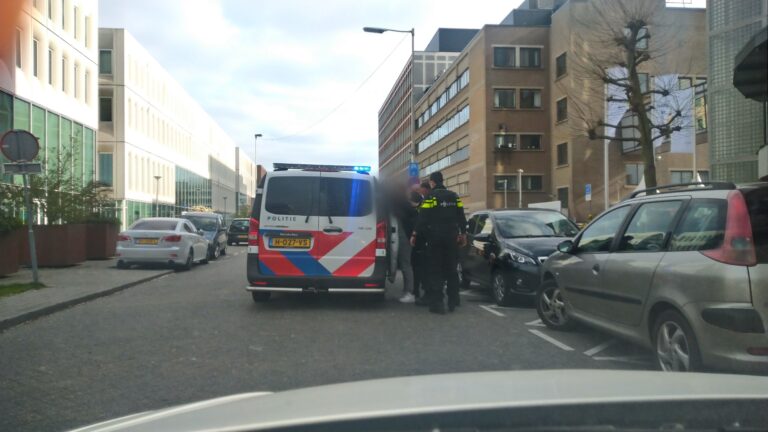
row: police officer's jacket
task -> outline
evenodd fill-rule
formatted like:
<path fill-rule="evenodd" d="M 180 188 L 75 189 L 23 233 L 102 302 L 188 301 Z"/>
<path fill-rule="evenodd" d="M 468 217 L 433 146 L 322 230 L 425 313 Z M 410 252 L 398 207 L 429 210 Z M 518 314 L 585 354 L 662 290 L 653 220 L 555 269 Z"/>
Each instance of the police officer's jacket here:
<path fill-rule="evenodd" d="M 420 207 L 419 216 L 416 230 L 417 236 L 421 235 L 425 235 L 430 231 L 456 231 L 465 234 L 467 225 L 462 202 L 456 193 L 448 190 L 443 185 L 437 185 L 424 200 Z"/>

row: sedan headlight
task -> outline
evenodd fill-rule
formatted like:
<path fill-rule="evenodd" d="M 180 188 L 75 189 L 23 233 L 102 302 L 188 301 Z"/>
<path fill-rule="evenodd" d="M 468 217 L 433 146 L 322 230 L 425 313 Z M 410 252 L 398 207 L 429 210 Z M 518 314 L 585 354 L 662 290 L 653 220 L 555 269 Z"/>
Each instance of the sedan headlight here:
<path fill-rule="evenodd" d="M 515 251 L 509 250 L 504 251 L 509 254 L 510 259 L 514 262 L 521 264 L 526 264 L 537 265 L 538 263 L 533 258 Z"/>

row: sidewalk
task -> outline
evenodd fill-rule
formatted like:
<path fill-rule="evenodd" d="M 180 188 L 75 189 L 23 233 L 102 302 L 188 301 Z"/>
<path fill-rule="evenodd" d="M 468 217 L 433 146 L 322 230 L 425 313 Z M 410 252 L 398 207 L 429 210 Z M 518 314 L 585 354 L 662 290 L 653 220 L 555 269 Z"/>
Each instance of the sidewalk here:
<path fill-rule="evenodd" d="M 11 327 L 99 297 L 105 296 L 173 272 L 166 268 L 133 268 L 129 270 L 118 270 L 115 266 L 115 259 L 102 261 L 87 261 L 76 266 L 65 268 L 40 268 L 39 279 L 47 287 L 36 290 L 32 290 L 8 297 L 0 298 L 0 331 Z M 32 282 L 32 271 L 25 268 L 10 276 L 0 279 L 0 284 Z"/>

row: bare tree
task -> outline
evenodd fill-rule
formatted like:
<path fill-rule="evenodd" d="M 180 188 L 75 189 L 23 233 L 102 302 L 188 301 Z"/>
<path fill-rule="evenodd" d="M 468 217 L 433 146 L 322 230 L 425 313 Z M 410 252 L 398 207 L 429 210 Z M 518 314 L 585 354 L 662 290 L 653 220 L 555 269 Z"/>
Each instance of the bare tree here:
<path fill-rule="evenodd" d="M 632 143 L 640 149 L 644 163 L 644 177 L 647 188 L 657 187 L 654 149 L 657 142 L 686 127 L 683 114 L 690 109 L 689 102 L 680 97 L 677 80 L 649 79 L 667 73 L 670 63 L 676 63 L 678 71 L 682 56 L 687 54 L 680 51 L 673 26 L 663 20 L 664 0 L 591 0 L 573 12 L 577 30 L 576 42 L 569 60 L 569 68 L 580 84 L 566 91 L 575 122 L 571 122 L 571 128 L 592 140 L 607 140 Z M 608 121 L 608 106 L 626 107 L 613 122 Z"/>

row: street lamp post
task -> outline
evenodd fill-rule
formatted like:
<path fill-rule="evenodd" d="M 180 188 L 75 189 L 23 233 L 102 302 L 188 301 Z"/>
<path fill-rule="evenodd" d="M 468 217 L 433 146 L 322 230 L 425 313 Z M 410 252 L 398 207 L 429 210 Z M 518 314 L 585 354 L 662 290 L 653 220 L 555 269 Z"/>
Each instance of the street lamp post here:
<path fill-rule="evenodd" d="M 415 61 L 415 28 L 408 30 L 400 30 L 387 28 L 371 27 L 363 27 L 364 32 L 381 34 L 386 32 L 405 33 L 409 33 L 411 36 L 411 54 L 410 58 L 411 78 L 411 92 L 409 100 L 410 114 L 410 127 L 411 141 L 410 162 L 414 162 L 415 149 L 413 148 L 415 136 L 415 115 L 414 111 L 415 107 L 414 98 L 415 71 L 414 67 Z"/>
<path fill-rule="evenodd" d="M 255 166 L 254 167 L 255 173 L 253 177 L 254 177 L 254 198 L 255 198 L 258 185 L 258 165 L 256 164 L 257 150 L 257 144 L 258 138 L 262 137 L 262 134 L 258 133 L 254 135 L 254 162 Z"/>
<path fill-rule="evenodd" d="M 155 217 L 159 217 L 159 182 L 162 177 L 158 175 L 155 175 L 154 178 L 156 181 L 156 190 L 155 211 Z"/>
<path fill-rule="evenodd" d="M 523 169 L 519 169 L 517 170 L 518 176 L 517 180 L 518 186 L 518 209 L 522 209 L 522 175 L 524 171 Z"/>

